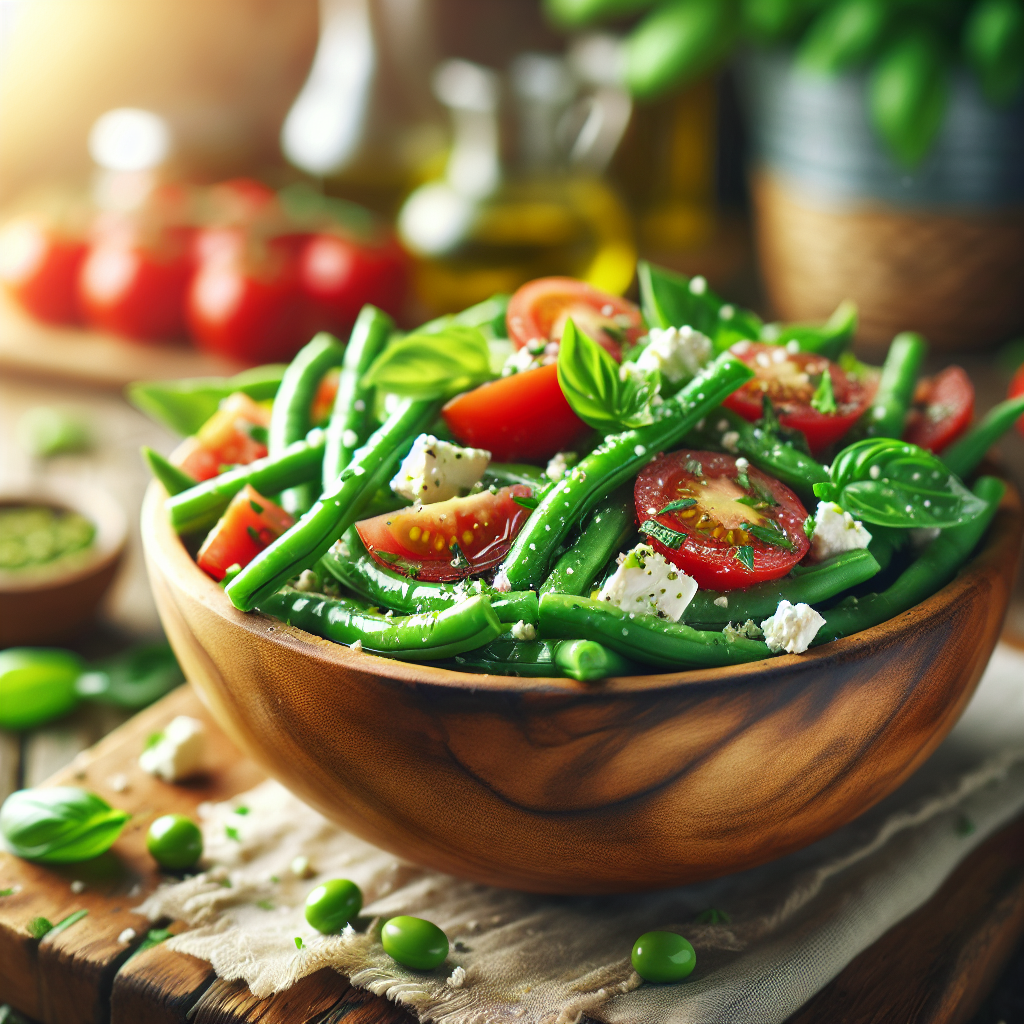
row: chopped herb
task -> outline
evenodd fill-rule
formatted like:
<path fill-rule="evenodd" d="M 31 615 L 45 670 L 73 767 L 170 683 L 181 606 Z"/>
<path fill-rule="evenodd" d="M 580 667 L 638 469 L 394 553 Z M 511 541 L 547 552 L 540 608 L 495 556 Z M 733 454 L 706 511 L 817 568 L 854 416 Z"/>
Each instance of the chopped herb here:
<path fill-rule="evenodd" d="M 961 815 L 956 824 L 956 831 L 959 836 L 966 837 L 972 835 L 976 831 L 976 827 L 973 821 L 967 815 Z"/>
<path fill-rule="evenodd" d="M 266 444 L 268 439 L 268 429 L 260 424 L 249 424 L 247 431 L 251 439 L 260 444 Z"/>
<path fill-rule="evenodd" d="M 232 883 L 230 878 L 225 877 L 219 881 L 220 886 L 224 888 L 232 888 Z"/>
<path fill-rule="evenodd" d="M 764 508 L 764 503 L 759 498 L 748 495 L 744 495 L 734 500 L 738 503 L 756 509 Z"/>
<path fill-rule="evenodd" d="M 816 525 L 815 515 L 809 514 L 805 520 L 803 525 L 803 529 L 806 537 L 810 540 L 812 538 Z"/>
<path fill-rule="evenodd" d="M 689 508 L 697 504 L 697 500 L 693 498 L 681 498 L 670 502 L 658 511 L 657 515 L 663 515 L 669 512 L 677 511 Z"/>
<path fill-rule="evenodd" d="M 0 890 L 0 897 L 5 897 L 14 894 L 15 890 L 14 887 L 8 887 Z"/>
<path fill-rule="evenodd" d="M 684 532 L 677 531 L 663 525 L 653 519 L 649 519 L 640 525 L 639 532 L 649 536 L 666 546 L 674 550 L 679 549 L 685 541 L 687 536 Z"/>
<path fill-rule="evenodd" d="M 280 882 L 280 878 L 276 875 L 272 875 L 268 878 L 272 883 L 277 884 Z"/>
<path fill-rule="evenodd" d="M 736 481 L 739 486 L 745 489 L 750 489 L 751 486 L 747 469 L 743 469 L 737 473 Z"/>
<path fill-rule="evenodd" d="M 731 923 L 731 917 L 727 912 L 713 908 L 710 908 L 697 915 L 694 920 L 696 923 L 713 925 L 722 923 L 727 924 Z"/>
<path fill-rule="evenodd" d="M 748 544 L 737 547 L 734 557 L 749 570 L 753 572 L 754 566 L 754 548 Z"/>
<path fill-rule="evenodd" d="M 775 521 L 771 519 L 765 519 L 762 524 L 753 524 L 745 523 L 741 524 L 742 528 L 764 544 L 780 547 L 791 552 L 795 550 L 793 543 Z"/>
<path fill-rule="evenodd" d="M 256 906 L 260 908 L 265 910 L 270 911 L 274 909 L 274 904 L 268 899 L 264 899 L 262 900 L 256 901 Z"/>
<path fill-rule="evenodd" d="M 419 567 L 404 557 L 390 552 L 379 550 L 374 550 L 373 554 L 390 565 L 397 571 L 412 579 L 416 579 L 420 571 Z"/>
<path fill-rule="evenodd" d="M 49 934 L 54 935 L 60 933 L 73 925 L 88 915 L 88 910 L 84 909 L 80 909 L 59 922 L 50 930 Z"/>
<path fill-rule="evenodd" d="M 753 489 L 762 503 L 769 507 L 776 507 L 778 503 L 769 489 L 762 483 L 756 479 L 751 483 Z"/>
<path fill-rule="evenodd" d="M 540 503 L 538 498 L 527 496 L 521 496 L 515 495 L 513 498 L 514 503 L 525 509 L 530 510 L 536 509 Z"/>
<path fill-rule="evenodd" d="M 832 380 L 829 368 L 826 367 L 817 386 L 810 403 L 812 408 L 825 415 L 834 415 L 837 411 L 837 406 L 834 395 Z"/>
<path fill-rule="evenodd" d="M 225 833 L 228 838 L 241 843 L 241 838 L 238 830 L 233 826 L 229 825 L 225 827 Z"/>
<path fill-rule="evenodd" d="M 697 460 L 692 457 L 688 457 L 684 465 L 686 471 L 697 477 L 703 476 L 703 471 L 702 464 Z"/>
<path fill-rule="evenodd" d="M 233 813 L 240 816 L 247 816 L 250 812 L 250 807 L 243 805 L 235 808 Z"/>
<path fill-rule="evenodd" d="M 755 425 L 770 438 L 787 444 L 805 454 L 811 455 L 806 437 L 802 431 L 784 426 L 779 420 L 769 396 L 764 393 L 762 405 L 762 417 Z"/>
<path fill-rule="evenodd" d="M 463 552 L 457 541 L 453 541 L 450 548 L 454 556 L 450 561 L 451 567 L 459 569 L 471 569 L 471 564 Z"/>
<path fill-rule="evenodd" d="M 264 507 L 255 501 L 251 499 L 249 501 L 250 506 L 255 513 L 260 514 L 264 511 Z"/>
<path fill-rule="evenodd" d="M 304 944 L 303 940 L 300 936 L 296 936 L 294 939 L 295 948 L 300 950 L 304 948 Z"/>
<path fill-rule="evenodd" d="M 37 940 L 41 939 L 53 929 L 53 924 L 46 918 L 41 916 L 32 919 L 26 927 L 29 934 Z"/>
<path fill-rule="evenodd" d="M 247 533 L 251 540 L 258 545 L 263 546 L 263 542 L 258 532 L 251 526 L 247 526 Z"/>
<path fill-rule="evenodd" d="M 156 732 L 148 735 L 144 743 L 144 750 L 150 749 L 156 746 L 164 739 L 164 732 Z"/>
<path fill-rule="evenodd" d="M 133 955 L 134 956 L 163 942 L 172 937 L 173 933 L 167 929 L 152 929 L 147 932 L 147 936 L 135 951 Z"/>

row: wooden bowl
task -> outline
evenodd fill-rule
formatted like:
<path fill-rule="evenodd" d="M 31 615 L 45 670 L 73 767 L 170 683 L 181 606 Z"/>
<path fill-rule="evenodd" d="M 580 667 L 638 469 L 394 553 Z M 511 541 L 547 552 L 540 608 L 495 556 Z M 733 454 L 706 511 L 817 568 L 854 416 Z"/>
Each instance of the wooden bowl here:
<path fill-rule="evenodd" d="M 169 525 L 160 486 L 151 485 L 142 511 L 142 535 L 157 607 L 180 664 L 222 727 L 248 755 L 309 804 L 354 833 L 413 862 L 489 884 L 545 893 L 602 893 L 659 888 L 715 877 L 780 857 L 832 832 L 886 796 L 919 767 L 953 726 L 970 698 L 996 643 L 1009 599 L 1024 523 L 1019 496 L 1009 491 L 978 554 L 950 585 L 894 620 L 810 652 L 737 667 L 613 679 L 597 684 L 467 674 L 356 652 L 264 616 L 236 612 L 218 586 L 197 568 Z"/>
<path fill-rule="evenodd" d="M 0 505 L 35 504 L 77 511 L 96 525 L 95 541 L 88 549 L 61 558 L 50 565 L 14 571 L 0 571 L 0 647 L 47 643 L 71 632 L 95 614 L 117 571 L 127 538 L 127 520 L 123 509 L 106 490 L 69 477 L 21 487 L 6 487 L 0 490 Z"/>

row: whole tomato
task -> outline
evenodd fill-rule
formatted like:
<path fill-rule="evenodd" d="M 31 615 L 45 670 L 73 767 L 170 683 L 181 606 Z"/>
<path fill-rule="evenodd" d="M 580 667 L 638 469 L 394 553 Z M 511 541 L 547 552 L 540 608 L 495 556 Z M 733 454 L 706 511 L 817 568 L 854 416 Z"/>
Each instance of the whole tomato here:
<path fill-rule="evenodd" d="M 24 217 L 11 221 L 0 230 L 0 282 L 9 295 L 30 315 L 47 323 L 75 325 L 82 321 L 77 292 L 78 272 L 87 250 L 86 242 L 82 238 L 63 235 L 40 220 Z"/>

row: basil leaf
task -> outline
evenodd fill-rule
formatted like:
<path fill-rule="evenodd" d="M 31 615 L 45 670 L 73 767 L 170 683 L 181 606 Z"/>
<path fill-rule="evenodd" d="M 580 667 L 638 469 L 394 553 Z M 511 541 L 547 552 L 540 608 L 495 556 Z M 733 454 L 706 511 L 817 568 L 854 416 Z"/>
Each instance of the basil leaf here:
<path fill-rule="evenodd" d="M 538 498 L 514 495 L 512 499 L 514 503 L 525 509 L 530 510 L 536 509 L 540 503 Z"/>
<path fill-rule="evenodd" d="M 812 396 L 810 404 L 812 408 L 824 415 L 834 415 L 837 411 L 830 370 L 826 367 L 819 383 Z"/>
<path fill-rule="evenodd" d="M 490 364 L 490 351 L 483 333 L 476 327 L 450 325 L 435 333 L 415 333 L 393 340 L 376 359 L 362 379 L 363 386 L 375 386 L 382 391 L 415 398 L 443 397 L 467 390 L 494 378 Z"/>
<path fill-rule="evenodd" d="M 67 863 L 90 859 L 107 850 L 117 838 L 130 816 L 126 812 L 114 809 L 97 795 L 75 787 L 55 787 L 17 791 L 9 796 L 0 810 L 0 833 L 13 853 L 28 860 L 53 863 Z"/>
<path fill-rule="evenodd" d="M 765 392 L 762 402 L 762 418 L 756 422 L 755 426 L 760 428 L 765 436 L 765 442 L 775 441 L 788 444 L 795 449 L 810 456 L 810 452 L 806 437 L 802 431 L 782 425 L 779 420 L 769 396 Z"/>
<path fill-rule="evenodd" d="M 653 265 L 646 261 L 640 261 L 637 266 L 642 311 L 648 326 L 661 328 L 689 326 L 714 339 L 718 331 L 722 300 L 709 289 L 703 277 L 690 278 Z"/>
<path fill-rule="evenodd" d="M 759 524 L 742 523 L 742 528 L 754 537 L 767 545 L 780 547 L 789 551 L 794 551 L 795 547 L 788 537 L 775 521 L 771 519 L 765 519 L 763 523 Z"/>
<path fill-rule="evenodd" d="M 670 512 L 682 510 L 692 507 L 697 504 L 697 500 L 693 498 L 682 498 L 669 502 L 656 514 L 660 516 Z"/>
<path fill-rule="evenodd" d="M 734 557 L 737 561 L 741 562 L 748 570 L 753 571 L 754 567 L 754 550 L 752 546 L 746 545 L 737 547 Z"/>
<path fill-rule="evenodd" d="M 456 540 L 450 549 L 453 556 L 450 562 L 451 566 L 458 569 L 463 570 L 471 568 L 471 564 Z"/>
<path fill-rule="evenodd" d="M 665 526 L 653 519 L 648 519 L 639 526 L 639 532 L 649 536 L 673 550 L 678 550 L 686 540 L 687 535 L 683 532 L 677 531 Z"/>

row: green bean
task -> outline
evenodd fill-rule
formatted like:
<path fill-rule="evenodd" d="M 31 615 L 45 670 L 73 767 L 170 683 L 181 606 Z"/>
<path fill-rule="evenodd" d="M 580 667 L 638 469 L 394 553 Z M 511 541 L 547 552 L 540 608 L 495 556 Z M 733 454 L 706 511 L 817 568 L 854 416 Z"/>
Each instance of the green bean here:
<path fill-rule="evenodd" d="M 975 470 L 991 447 L 1024 413 L 1024 394 L 998 404 L 978 423 L 940 455 L 942 462 L 958 477 L 965 479 Z"/>
<path fill-rule="evenodd" d="M 499 635 L 502 628 L 486 596 L 477 596 L 440 612 L 397 617 L 375 613 L 359 602 L 346 599 L 327 598 L 286 587 L 260 600 L 258 610 L 306 631 L 338 643 L 360 644 L 364 651 L 410 661 L 429 661 L 447 658 L 484 645 Z"/>
<path fill-rule="evenodd" d="M 318 479 L 322 462 L 324 446 L 324 431 L 314 427 L 305 439 L 289 446 L 281 455 L 274 457 L 269 456 L 241 466 L 198 484 L 169 498 L 165 504 L 172 524 L 178 533 L 188 533 L 211 527 L 218 519 L 232 499 L 246 484 L 250 484 L 261 494 L 270 495 L 303 482 Z"/>
<path fill-rule="evenodd" d="M 608 602 L 567 595 L 547 593 L 540 600 L 540 624 L 543 635 L 594 640 L 639 663 L 678 668 L 725 666 L 754 661 L 770 657 L 766 643 L 741 637 L 729 640 L 723 632 L 701 631 L 684 624 L 667 621 L 652 615 L 625 613 Z"/>
<path fill-rule="evenodd" d="M 789 600 L 792 604 L 803 603 L 813 605 L 824 601 L 875 576 L 880 570 L 879 563 L 867 549 L 846 551 L 818 564 L 794 566 L 789 576 L 754 585 L 744 589 L 725 592 L 699 590 L 683 614 L 687 622 L 720 628 L 730 621 L 743 622 L 749 619 L 759 621 L 774 614 L 781 600 Z"/>
<path fill-rule="evenodd" d="M 852 342 L 858 323 L 858 308 L 854 302 L 843 300 L 824 325 L 796 324 L 781 325 L 775 324 L 764 325 L 760 340 L 777 345 L 785 345 L 794 340 L 801 351 L 814 353 L 836 361 Z"/>
<path fill-rule="evenodd" d="M 240 610 L 249 611 L 260 602 L 267 599 L 290 579 L 316 563 L 328 549 L 359 517 L 364 507 L 395 467 L 403 444 L 426 428 L 437 414 L 441 402 L 431 399 L 404 399 L 388 419 L 354 455 L 350 464 L 340 475 L 334 488 L 327 491 L 299 521 L 255 557 L 224 589 L 230 600 Z"/>
<path fill-rule="evenodd" d="M 637 669 L 630 661 L 603 644 L 593 640 L 577 639 L 563 641 L 557 644 L 555 651 L 556 664 L 569 676 L 579 681 L 592 681 L 617 676 L 636 674 Z"/>
<path fill-rule="evenodd" d="M 387 343 L 394 326 L 393 320 L 384 312 L 367 303 L 362 309 L 356 321 L 344 354 L 335 403 L 327 428 L 322 480 L 323 491 L 330 489 L 349 462 L 354 451 L 365 442 L 370 432 L 374 388 L 361 385 L 362 378 Z"/>
<path fill-rule="evenodd" d="M 815 645 L 856 633 L 897 616 L 925 599 L 949 583 L 973 551 L 991 522 L 1005 490 L 1004 482 L 992 477 L 980 477 L 974 487 L 975 495 L 989 503 L 986 511 L 967 523 L 944 530 L 896 580 L 887 590 L 857 599 L 851 597 L 824 613 L 826 621 L 815 638 Z"/>
<path fill-rule="evenodd" d="M 142 446 L 140 450 L 142 455 L 154 477 L 163 485 L 170 497 L 196 486 L 197 482 L 190 474 L 172 464 L 165 458 L 148 446 Z"/>
<path fill-rule="evenodd" d="M 334 336 L 321 331 L 299 351 L 285 372 L 274 402 L 268 434 L 268 455 L 272 457 L 281 455 L 289 445 L 303 438 L 311 427 L 310 410 L 318 387 L 326 372 L 341 363 L 344 351 Z M 316 498 L 314 490 L 307 482 L 297 487 L 286 489 L 280 498 L 281 505 L 290 513 L 305 512 Z"/>
<path fill-rule="evenodd" d="M 517 537 L 501 570 L 512 589 L 534 589 L 545 579 L 553 554 L 573 524 L 579 521 L 599 501 L 636 474 L 661 451 L 672 447 L 704 416 L 754 374 L 744 363 L 724 352 L 709 367 L 656 409 L 654 422 L 649 425 L 610 435 L 544 496 Z"/>
<path fill-rule="evenodd" d="M 552 592 L 576 595 L 589 595 L 590 588 L 610 557 L 618 550 L 633 531 L 636 519 L 632 485 L 628 485 L 615 492 L 596 506 L 590 520 L 583 528 L 577 540 L 558 560 L 552 572 L 540 589 L 541 594 Z"/>
<path fill-rule="evenodd" d="M 497 463 L 492 461 L 488 466 L 483 475 L 483 483 L 487 484 L 494 483 L 499 487 L 520 484 L 532 487 L 535 494 L 551 486 L 553 482 L 546 475 L 544 471 L 538 467 L 526 464 Z"/>
<path fill-rule="evenodd" d="M 324 570 L 347 587 L 375 605 L 403 614 L 443 610 L 476 595 L 487 596 L 500 621 L 505 623 L 525 622 L 536 625 L 539 615 L 537 594 L 532 591 L 500 593 L 479 580 L 467 581 L 461 584 L 418 582 L 381 566 L 371 558 L 355 529 L 350 527 L 340 545 L 332 546 L 319 561 Z"/>
<path fill-rule="evenodd" d="M 636 674 L 636 668 L 631 662 L 599 643 L 587 640 L 544 640 L 520 641 L 504 635 L 475 650 L 467 652 L 452 659 L 451 667 L 464 671 L 488 674 L 528 677 L 558 677 L 567 676 L 583 682 L 614 676 Z"/>
<path fill-rule="evenodd" d="M 911 332 L 903 332 L 893 339 L 886 357 L 875 398 L 859 422 L 854 431 L 863 437 L 902 437 L 906 416 L 911 404 L 916 384 L 917 375 L 927 350 L 927 344 L 921 335 Z"/>

